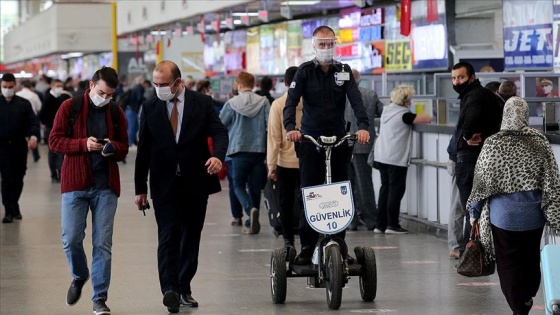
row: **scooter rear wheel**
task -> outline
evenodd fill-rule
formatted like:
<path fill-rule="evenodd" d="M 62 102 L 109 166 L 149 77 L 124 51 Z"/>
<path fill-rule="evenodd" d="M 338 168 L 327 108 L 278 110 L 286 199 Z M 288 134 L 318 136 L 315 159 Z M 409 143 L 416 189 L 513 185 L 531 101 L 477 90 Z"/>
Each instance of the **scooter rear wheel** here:
<path fill-rule="evenodd" d="M 367 302 L 371 302 L 375 299 L 376 295 L 377 287 L 377 274 L 375 253 L 372 247 L 363 247 L 362 249 L 363 253 L 362 274 L 359 276 L 360 290 L 362 300 Z"/>

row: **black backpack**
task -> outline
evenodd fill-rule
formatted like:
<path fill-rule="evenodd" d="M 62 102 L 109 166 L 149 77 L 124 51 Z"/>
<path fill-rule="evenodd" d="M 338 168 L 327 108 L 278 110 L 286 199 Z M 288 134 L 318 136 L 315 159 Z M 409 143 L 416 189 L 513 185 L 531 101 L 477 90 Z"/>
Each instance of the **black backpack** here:
<path fill-rule="evenodd" d="M 81 110 L 83 98 L 83 95 L 79 95 L 72 98 L 72 106 L 70 114 L 68 118 L 68 125 L 67 136 L 71 138 L 72 134 L 73 126 L 76 121 L 79 114 Z M 111 116 L 113 124 L 113 128 L 115 132 L 115 138 L 118 139 L 119 119 L 119 107 L 113 102 L 109 102 L 108 106 L 111 112 Z"/>

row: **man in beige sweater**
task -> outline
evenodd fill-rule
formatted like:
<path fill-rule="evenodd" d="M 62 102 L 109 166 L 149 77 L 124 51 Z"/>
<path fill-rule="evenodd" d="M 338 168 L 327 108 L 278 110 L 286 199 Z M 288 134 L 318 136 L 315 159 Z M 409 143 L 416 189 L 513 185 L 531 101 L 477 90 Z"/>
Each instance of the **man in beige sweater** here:
<path fill-rule="evenodd" d="M 287 96 L 287 92 L 272 103 L 269 115 L 267 142 L 267 155 L 268 177 L 276 182 L 279 198 L 279 202 L 280 220 L 282 228 L 282 232 L 286 248 L 290 247 L 294 248 L 294 222 L 299 222 L 302 218 L 294 217 L 294 204 L 298 200 L 297 196 L 300 186 L 300 182 L 299 163 L 294 146 L 294 142 L 286 140 L 286 132 L 283 126 L 283 112 Z M 285 71 L 284 82 L 285 86 L 289 87 L 297 71 L 298 67 L 290 67 Z M 303 103 L 300 101 L 296 108 L 296 127 L 301 126 L 301 122 Z"/>

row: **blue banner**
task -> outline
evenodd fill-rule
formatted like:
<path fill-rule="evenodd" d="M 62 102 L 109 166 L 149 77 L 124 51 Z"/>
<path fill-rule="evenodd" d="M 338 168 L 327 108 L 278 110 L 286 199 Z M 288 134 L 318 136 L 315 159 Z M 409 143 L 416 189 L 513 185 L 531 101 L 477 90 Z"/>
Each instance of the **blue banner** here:
<path fill-rule="evenodd" d="M 544 68 L 549 69 L 553 67 L 553 58 L 552 23 L 545 24 L 509 27 L 504 27 L 504 62 L 506 70 L 521 69 L 540 69 Z"/>

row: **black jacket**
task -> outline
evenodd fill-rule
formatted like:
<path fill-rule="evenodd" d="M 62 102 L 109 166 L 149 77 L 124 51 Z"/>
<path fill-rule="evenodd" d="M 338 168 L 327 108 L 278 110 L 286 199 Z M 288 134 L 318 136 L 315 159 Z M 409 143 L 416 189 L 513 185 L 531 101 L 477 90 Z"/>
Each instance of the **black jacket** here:
<path fill-rule="evenodd" d="M 369 124 L 368 117 L 363 103 L 362 96 L 347 64 L 336 63 L 331 65 L 327 73 L 323 72 L 318 62 L 315 59 L 304 63 L 300 66 L 289 88 L 285 107 L 283 112 L 284 126 L 287 131 L 295 130 L 295 114 L 297 105 L 302 97 L 304 107 L 301 128 L 305 133 L 319 133 L 326 136 L 344 134 L 345 123 L 344 114 L 347 96 L 356 117 L 358 129 L 363 130 L 368 130 Z M 335 76 L 343 70 L 349 74 L 349 80 L 343 81 L 336 81 Z"/>
<path fill-rule="evenodd" d="M 502 100 L 493 92 L 481 86 L 480 81 L 477 79 L 472 83 L 459 95 L 460 103 L 460 111 L 457 130 L 456 139 L 457 156 L 468 154 L 479 154 L 485 139 L 500 130 L 504 105 Z M 482 143 L 477 146 L 470 146 L 465 139 L 471 139 L 475 133 L 481 133 Z"/>
<path fill-rule="evenodd" d="M 27 150 L 27 137 L 36 136 L 38 140 L 40 137 L 40 131 L 38 119 L 33 110 L 30 102 L 20 96 L 14 95 L 10 102 L 2 95 L 0 95 L 0 146 L 14 145 L 17 149 Z"/>
<path fill-rule="evenodd" d="M 39 115 L 40 122 L 49 128 L 52 128 L 53 126 L 54 119 L 58 110 L 63 102 L 70 97 L 69 95 L 64 93 L 57 97 L 56 97 L 51 94 L 49 88 L 46 92 L 45 100 Z"/>

